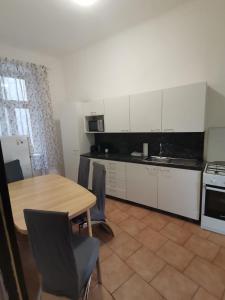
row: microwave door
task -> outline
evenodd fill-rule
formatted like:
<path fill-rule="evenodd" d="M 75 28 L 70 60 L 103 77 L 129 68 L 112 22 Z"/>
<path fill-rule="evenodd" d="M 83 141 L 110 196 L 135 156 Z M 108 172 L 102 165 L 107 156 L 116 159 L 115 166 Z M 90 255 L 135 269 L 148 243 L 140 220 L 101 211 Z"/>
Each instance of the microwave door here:
<path fill-rule="evenodd" d="M 89 123 L 89 130 L 90 132 L 94 132 L 98 131 L 97 128 L 98 130 L 97 125 L 97 121 L 89 121 L 88 125 Z"/>
<path fill-rule="evenodd" d="M 207 186 L 206 188 L 205 203 L 205 214 L 206 216 L 222 220 L 225 220 L 225 189 L 210 187 Z"/>

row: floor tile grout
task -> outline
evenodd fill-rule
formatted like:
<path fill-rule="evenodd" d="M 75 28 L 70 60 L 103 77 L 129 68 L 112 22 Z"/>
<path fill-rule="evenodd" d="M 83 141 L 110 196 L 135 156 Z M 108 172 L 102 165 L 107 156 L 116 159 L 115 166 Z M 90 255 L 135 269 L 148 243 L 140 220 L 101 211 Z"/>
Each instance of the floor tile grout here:
<path fill-rule="evenodd" d="M 141 280 L 149 286 L 163 298 L 161 299 L 168 299 L 167 294 L 163 291 L 161 287 L 154 284 L 154 287 L 151 283 L 157 278 L 161 278 L 159 276 L 164 274 L 166 269 L 168 266 L 177 272 L 173 274 L 177 274 L 185 276 L 180 279 L 184 278 L 188 279 L 192 284 L 190 295 L 190 299 L 193 299 L 197 295 L 201 288 L 207 293 L 211 295 L 215 295 L 211 290 L 209 285 L 209 288 L 200 282 L 199 283 L 198 278 L 192 276 L 191 273 L 185 273 L 189 268 L 194 263 L 197 258 L 199 258 L 205 262 L 217 267 L 225 272 L 225 268 L 222 267 L 215 264 L 215 261 L 220 252 L 221 248 L 225 250 L 225 241 L 224 243 L 224 247 L 222 246 L 223 240 L 219 241 L 221 245 L 210 240 L 210 238 L 214 234 L 210 232 L 208 236 L 205 238 L 201 236 L 201 228 L 195 230 L 195 227 L 189 227 L 184 224 L 188 224 L 187 220 L 180 220 L 184 223 L 180 224 L 176 222 L 176 218 L 172 219 L 166 219 L 166 215 L 162 214 L 162 218 L 165 218 L 165 224 L 159 229 L 161 230 L 156 230 L 157 226 L 160 227 L 160 219 L 157 219 L 158 215 L 160 218 L 160 213 L 153 210 L 148 210 L 149 214 L 148 215 L 150 219 L 156 212 L 158 214 L 155 219 L 156 224 L 154 229 L 154 221 L 151 221 L 153 225 L 142 222 L 142 219 L 137 218 L 134 216 L 132 214 L 135 214 L 135 208 L 139 209 L 139 207 L 133 206 L 125 203 L 125 205 L 128 205 L 126 209 L 121 206 L 120 208 L 119 205 L 124 203 L 120 201 L 118 205 L 116 205 L 115 200 L 109 199 L 109 205 L 110 209 L 107 209 L 107 198 L 106 203 L 106 215 L 108 219 L 112 225 L 112 227 L 115 226 L 115 240 L 122 233 L 127 235 L 129 241 L 132 238 L 134 245 L 132 243 L 129 249 L 131 252 L 127 257 L 121 257 L 114 249 L 109 246 L 109 242 L 113 239 L 108 240 L 108 236 L 103 233 L 97 229 L 95 234 L 99 236 L 102 243 L 100 247 L 104 247 L 105 246 L 109 248 L 110 254 L 101 260 L 101 265 L 108 261 L 108 263 L 114 254 L 120 261 L 121 265 L 126 270 L 123 277 L 121 277 L 120 281 L 117 281 L 118 285 L 114 283 L 110 287 L 117 286 L 112 292 L 109 291 L 109 287 L 104 281 L 104 276 L 103 281 L 102 287 L 106 291 L 102 294 L 107 293 L 106 297 L 108 299 L 107 295 L 109 294 L 109 299 L 120 300 L 129 300 L 126 295 L 125 298 L 121 298 L 121 294 L 114 295 L 118 291 L 123 290 L 123 286 L 131 280 L 133 276 L 137 275 Z M 127 260 L 128 261 L 131 257 L 136 255 L 141 249 L 147 249 L 146 254 L 148 250 L 154 257 L 162 261 L 155 260 L 158 267 L 153 268 L 150 274 L 143 278 L 140 270 L 140 274 L 137 270 L 136 272 L 136 266 L 134 269 L 135 264 L 128 264 Z M 186 266 L 182 270 L 178 269 L 173 262 L 173 260 L 166 259 L 158 255 L 159 251 L 169 242 L 171 242 L 176 245 L 181 247 L 193 255 L 189 261 L 189 256 L 187 256 L 186 261 L 189 262 L 185 265 L 185 260 L 181 259 L 182 266 Z M 208 241 L 217 246 L 218 250 L 212 260 L 207 259 L 200 256 L 190 249 L 186 248 L 186 245 L 188 242 L 194 235 L 203 240 Z M 158 236 L 160 241 L 160 235 L 167 239 L 162 244 L 155 252 L 144 244 L 144 240 L 139 240 L 138 238 L 140 234 L 144 231 L 148 229 L 148 228 L 152 230 Z M 163 234 L 161 231 L 165 229 L 170 223 L 180 226 L 180 228 L 185 229 L 190 235 L 182 244 Z M 146 226 L 139 230 L 138 225 L 133 225 L 135 229 L 131 229 L 131 233 L 137 231 L 139 232 L 135 235 L 131 234 L 127 230 L 123 229 L 123 221 L 126 227 L 126 221 L 133 218 L 135 221 L 141 223 Z M 91 290 L 95 289 L 95 293 L 97 293 L 94 298 L 90 296 L 89 300 L 102 300 L 106 298 L 99 298 L 99 294 L 98 285 L 99 285 L 95 277 L 93 284 L 94 284 Z M 111 219 L 108 218 L 108 214 L 109 214 L 116 210 L 118 210 L 118 213 L 121 213 L 121 217 L 126 214 L 128 216 L 123 220 L 118 222 L 114 222 L 114 218 L 118 220 L 120 217 L 115 216 Z M 221 287 L 220 292 L 223 291 L 222 296 L 219 300 L 225 299 L 225 283 L 224 279 L 224 290 Z M 125 241 L 120 244 L 116 249 L 120 248 L 125 247 L 127 242 Z M 107 276 L 109 276 L 108 281 L 111 275 L 109 268 L 107 271 Z M 133 251 L 132 249 L 136 247 L 135 243 L 140 244 L 138 248 Z M 129 208 L 133 208 L 131 214 L 127 213 L 127 210 L 131 209 Z M 125 266 L 130 269 L 129 273 Z M 145 297 L 144 297 L 143 300 L 150 299 Z M 135 259 L 139 259 L 137 254 Z M 171 236 L 175 235 L 172 231 Z M 196 291 L 193 290 L 196 285 Z M 200 226 L 193 223 L 189 223 L 195 225 Z M 143 237 L 148 235 L 146 233 Z M 116 269 L 114 267 L 114 274 Z M 184 240 L 185 235 L 182 237 Z M 188 283 L 188 281 L 184 281 L 184 282 Z M 152 278 L 149 280 L 145 280 L 147 279 Z M 147 223 L 149 221 L 146 219 Z M 124 239 L 126 240 L 126 235 Z M 161 267 L 159 271 L 158 269 Z M 176 253 L 173 254 L 176 255 Z M 151 264 L 148 265 L 151 266 Z"/>
<path fill-rule="evenodd" d="M 155 290 L 161 295 L 163 299 L 167 299 L 160 292 L 160 291 L 151 285 L 151 283 L 167 266 L 171 266 L 173 268 L 178 272 L 195 284 L 197 288 L 195 292 L 191 298 L 192 300 L 201 288 L 207 292 L 213 295 L 213 293 L 207 290 L 207 288 L 203 286 L 198 282 L 194 280 L 187 274 L 184 273 L 190 266 L 197 257 L 218 268 L 221 270 L 225 270 L 214 262 L 220 252 L 221 248 L 225 248 L 221 245 L 210 240 L 211 233 L 205 238 L 199 235 L 195 232 L 187 228 L 183 228 L 191 235 L 181 244 L 176 242 L 172 239 L 161 233 L 162 230 L 171 223 L 178 224 L 170 220 L 159 230 L 154 229 L 152 225 L 147 225 L 137 233 L 137 235 L 132 235 L 121 227 L 120 226 L 121 224 L 130 218 L 135 218 L 138 222 L 142 221 L 134 216 L 127 214 L 128 216 L 127 218 L 117 223 L 112 220 L 110 220 L 111 223 L 116 225 L 122 231 L 118 235 L 123 232 L 125 233 L 134 240 L 140 244 L 139 248 L 132 252 L 128 257 L 124 258 L 120 257 L 111 247 L 107 245 L 107 241 L 103 243 L 110 248 L 112 252 L 106 259 L 110 259 L 111 255 L 115 255 L 127 266 L 132 270 L 132 274 L 111 293 L 108 290 L 103 284 L 104 287 L 115 300 L 114 293 L 118 290 L 126 283 L 136 274 L 145 282 Z M 162 260 L 165 264 L 162 269 L 156 272 L 150 281 L 146 281 L 137 271 L 127 264 L 127 260 L 143 248 L 146 248 L 158 258 Z M 190 252 L 193 256 L 183 270 L 179 270 L 173 265 L 159 256 L 158 253 L 162 247 L 163 247 L 170 241 L 179 246 Z M 201 257 L 189 249 L 185 246 L 187 242 L 195 235 L 202 240 L 209 241 L 218 247 L 218 250 L 215 255 L 213 259 L 211 260 Z M 153 251 L 144 245 L 142 241 L 138 240 L 137 237 L 139 233 L 147 229 L 149 228 L 158 234 L 163 235 L 167 240 L 155 251 Z M 183 220 L 182 229 L 188 221 Z M 225 296 L 225 282 L 224 287 L 223 296 Z M 124 213 L 124 211 L 117 207 L 118 210 Z M 123 242 L 121 246 L 125 244 L 127 242 Z M 154 214 L 154 211 L 149 211 L 153 214 Z M 108 201 L 114 201 L 113 199 Z M 148 215 L 151 217 L 151 214 Z"/>

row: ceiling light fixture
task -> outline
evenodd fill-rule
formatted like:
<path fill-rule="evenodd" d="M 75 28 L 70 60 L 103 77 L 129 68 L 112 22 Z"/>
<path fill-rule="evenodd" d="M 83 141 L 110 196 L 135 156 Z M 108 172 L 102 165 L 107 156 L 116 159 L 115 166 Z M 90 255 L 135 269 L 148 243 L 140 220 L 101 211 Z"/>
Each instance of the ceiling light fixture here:
<path fill-rule="evenodd" d="M 76 3 L 81 6 L 90 6 L 97 2 L 99 0 L 74 0 L 75 2 Z"/>

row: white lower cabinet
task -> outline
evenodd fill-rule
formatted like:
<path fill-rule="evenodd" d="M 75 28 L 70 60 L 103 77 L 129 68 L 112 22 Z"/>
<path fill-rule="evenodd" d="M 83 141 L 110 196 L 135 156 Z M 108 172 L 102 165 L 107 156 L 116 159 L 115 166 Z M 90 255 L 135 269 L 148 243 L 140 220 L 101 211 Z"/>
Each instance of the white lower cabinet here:
<path fill-rule="evenodd" d="M 157 172 L 158 167 L 147 165 L 129 163 L 128 162 L 126 166 L 127 170 L 127 200 L 133 201 L 137 203 L 152 207 L 157 208 L 157 176 L 158 170 Z"/>
<path fill-rule="evenodd" d="M 125 167 L 126 169 L 126 163 L 122 162 L 111 161 L 107 161 L 106 174 L 106 194 L 123 199 L 126 199 L 126 172 Z"/>
<path fill-rule="evenodd" d="M 200 196 L 201 176 L 201 172 L 199 171 L 188 170 L 171 168 L 164 168 L 159 168 L 158 179 L 158 208 L 162 210 L 177 214 L 183 216 L 197 220 L 199 219 L 200 205 Z"/>
<path fill-rule="evenodd" d="M 126 170 L 125 172 L 126 163 L 113 161 L 95 159 L 91 159 L 90 167 L 89 180 L 89 189 L 93 188 L 92 187 L 93 164 L 94 161 L 104 165 L 106 169 L 106 194 L 112 196 L 117 197 L 122 199 L 126 199 Z"/>
<path fill-rule="evenodd" d="M 155 208 L 193 219 L 199 220 L 200 204 L 201 171 L 163 167 L 149 165 L 129 163 L 105 160 L 91 159 L 89 182 L 89 188 L 92 189 L 92 184 L 93 161 L 104 164 L 106 168 L 106 194 L 112 196 L 131 201 L 136 203 Z"/>

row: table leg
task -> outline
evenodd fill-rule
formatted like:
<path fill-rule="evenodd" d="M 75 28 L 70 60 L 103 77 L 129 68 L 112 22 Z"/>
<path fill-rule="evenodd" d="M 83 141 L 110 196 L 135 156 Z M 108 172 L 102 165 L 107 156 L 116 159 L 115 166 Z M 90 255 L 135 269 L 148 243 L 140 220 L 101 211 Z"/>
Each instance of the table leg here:
<path fill-rule="evenodd" d="M 89 236 L 92 237 L 92 227 L 91 220 L 90 209 L 88 209 L 87 212 L 87 222 L 88 228 Z"/>

